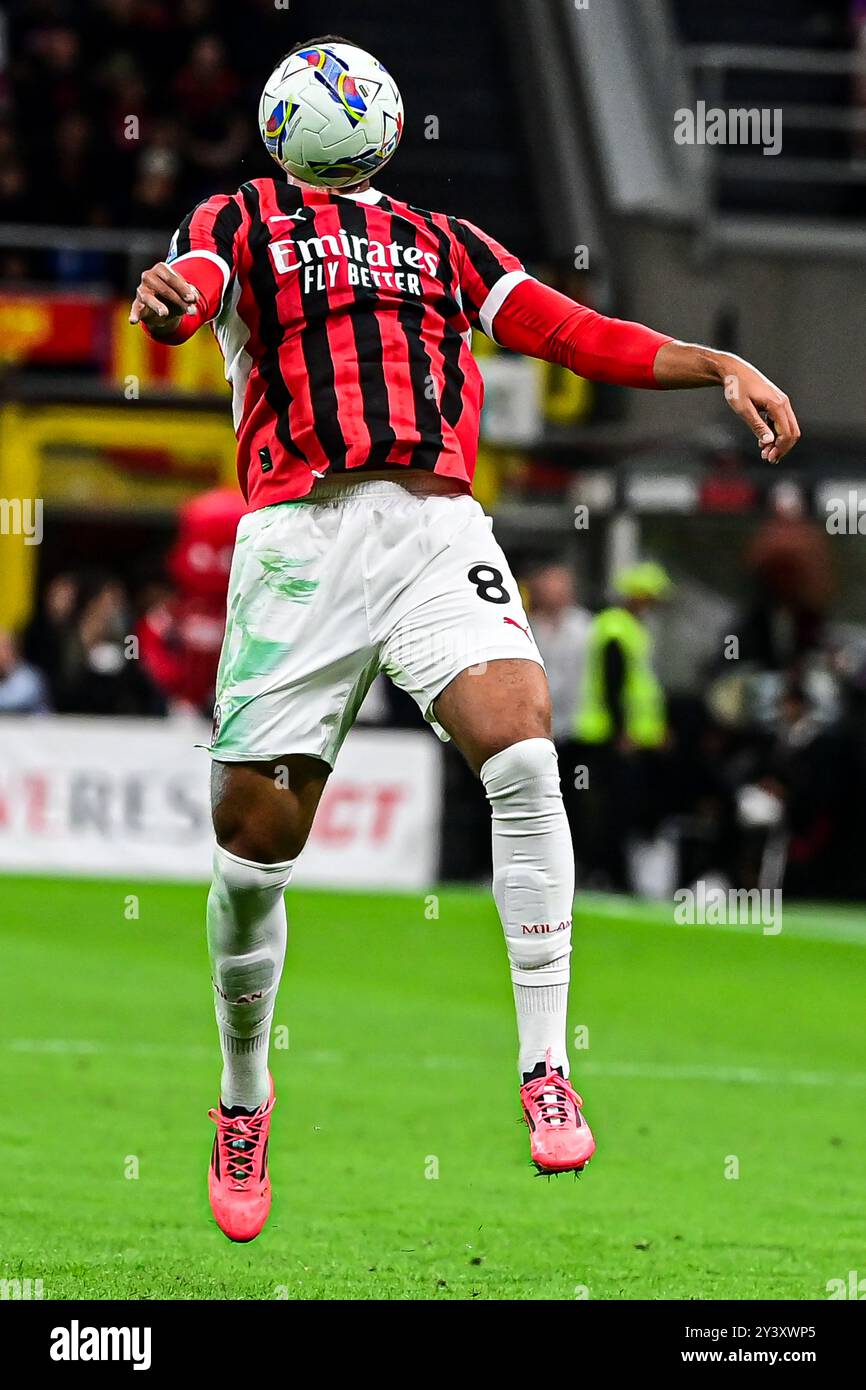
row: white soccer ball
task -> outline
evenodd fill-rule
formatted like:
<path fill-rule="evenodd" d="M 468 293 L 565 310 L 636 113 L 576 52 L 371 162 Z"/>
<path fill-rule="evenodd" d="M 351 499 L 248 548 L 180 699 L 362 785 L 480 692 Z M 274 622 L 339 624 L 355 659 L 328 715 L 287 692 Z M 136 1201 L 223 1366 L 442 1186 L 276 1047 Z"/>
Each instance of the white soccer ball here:
<path fill-rule="evenodd" d="M 395 153 L 403 130 L 403 106 L 400 92 L 387 70 L 373 56 L 356 46 L 340 43 L 328 43 L 301 50 L 283 61 L 266 81 L 259 108 L 259 125 L 266 148 L 284 170 L 305 183 L 326 187 L 345 187 L 374 176 Z"/>

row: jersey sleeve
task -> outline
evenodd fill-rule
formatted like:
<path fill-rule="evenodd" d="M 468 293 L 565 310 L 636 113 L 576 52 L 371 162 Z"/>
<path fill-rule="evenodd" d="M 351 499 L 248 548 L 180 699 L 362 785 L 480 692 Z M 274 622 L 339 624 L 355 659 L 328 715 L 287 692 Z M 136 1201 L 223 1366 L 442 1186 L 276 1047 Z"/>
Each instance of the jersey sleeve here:
<path fill-rule="evenodd" d="M 214 195 L 198 205 L 186 217 L 172 236 L 165 262 L 196 289 L 198 297 L 195 305 L 174 329 L 167 331 L 156 325 L 141 324 L 145 334 L 158 342 L 173 346 L 186 342 L 205 324 L 218 317 L 224 304 L 226 291 L 238 268 L 241 240 L 245 230 L 247 218 L 240 196 Z"/>
<path fill-rule="evenodd" d="M 563 366 L 580 376 L 599 382 L 639 388 L 658 388 L 654 370 L 655 359 L 661 347 L 671 340 L 670 336 L 638 323 L 607 317 L 530 277 L 512 289 L 490 317 L 495 319 L 490 336 L 507 349 Z"/>
<path fill-rule="evenodd" d="M 492 325 L 494 317 L 514 287 L 529 277 L 520 260 L 498 242 L 472 223 L 459 219 L 451 219 L 458 240 L 459 258 L 459 282 L 465 315 L 474 326 L 479 326 L 489 337 L 493 337 Z"/>
<path fill-rule="evenodd" d="M 185 217 L 171 239 L 166 260 L 169 265 L 187 278 L 193 273 L 193 261 L 208 261 L 219 269 L 222 279 L 222 288 L 217 314 L 222 305 L 226 289 L 237 268 L 239 252 L 239 234 L 244 224 L 245 216 L 239 196 L 235 195 L 215 195 L 202 202 Z"/>

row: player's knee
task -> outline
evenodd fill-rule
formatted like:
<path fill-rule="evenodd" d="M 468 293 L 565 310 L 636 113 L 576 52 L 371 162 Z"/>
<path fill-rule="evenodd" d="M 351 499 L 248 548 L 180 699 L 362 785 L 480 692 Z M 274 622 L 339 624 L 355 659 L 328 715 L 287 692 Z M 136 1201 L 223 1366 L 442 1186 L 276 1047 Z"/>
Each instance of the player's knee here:
<path fill-rule="evenodd" d="M 294 869 L 294 856 L 280 861 L 247 858 L 217 843 L 212 860 L 212 890 L 218 894 L 228 892 L 259 891 L 282 891 L 289 885 Z"/>
<path fill-rule="evenodd" d="M 272 865 L 296 859 L 304 848 L 325 778 L 315 765 L 315 775 L 311 770 L 313 760 L 285 760 L 280 763 L 251 766 L 214 763 L 212 774 L 212 817 L 217 843 L 230 853 L 257 864 Z"/>
<path fill-rule="evenodd" d="M 489 800 L 493 803 L 497 800 L 518 795 L 531 795 L 530 790 L 534 785 L 537 794 L 546 799 L 553 795 L 560 799 L 557 753 L 549 735 L 541 733 L 528 735 L 510 742 L 490 755 L 479 770 Z"/>
<path fill-rule="evenodd" d="M 480 733 L 475 740 L 477 752 L 481 765 L 491 758 L 530 741 L 551 741 L 552 717 L 549 694 L 545 688 L 515 710 L 497 718 L 494 725 Z"/>
<path fill-rule="evenodd" d="M 223 848 L 240 857 L 256 863 L 269 866 L 297 859 L 303 850 L 307 836 L 282 829 L 275 831 L 256 827 L 244 828 L 227 837 L 228 843 L 217 833 L 217 841 Z"/>
<path fill-rule="evenodd" d="M 505 930 L 508 951 L 514 979 L 532 983 L 532 971 L 544 970 L 546 982 L 566 981 L 571 942 L 574 865 L 570 834 L 562 800 L 556 751 L 550 739 L 539 737 L 520 741 L 492 756 L 481 768 L 481 777 L 493 812 L 495 836 L 501 839 L 522 838 L 526 848 L 521 860 L 508 856 L 494 874 L 493 892 Z"/>
<path fill-rule="evenodd" d="M 559 853 L 564 853 L 564 846 L 567 841 L 572 862 L 570 834 L 562 795 L 557 754 L 550 738 L 535 737 L 516 742 L 488 758 L 480 769 L 480 775 L 494 818 L 505 831 L 510 824 L 513 832 L 531 836 L 554 835 Z"/>
<path fill-rule="evenodd" d="M 263 865 L 273 865 L 296 859 L 301 854 L 308 836 L 308 827 L 299 825 L 291 816 L 267 817 L 260 815 L 239 816 L 235 813 L 225 814 L 215 807 L 213 819 L 217 843 L 230 853 L 242 859 Z"/>

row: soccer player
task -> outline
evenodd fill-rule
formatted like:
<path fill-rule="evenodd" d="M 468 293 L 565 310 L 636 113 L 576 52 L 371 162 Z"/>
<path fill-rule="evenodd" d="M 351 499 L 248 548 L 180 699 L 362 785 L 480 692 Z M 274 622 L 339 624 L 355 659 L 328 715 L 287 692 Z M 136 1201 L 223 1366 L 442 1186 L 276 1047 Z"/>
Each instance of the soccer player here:
<path fill-rule="evenodd" d="M 468 341 L 478 327 L 508 349 L 553 361 L 593 380 L 649 389 L 717 387 L 756 436 L 762 457 L 773 463 L 788 452 L 800 433 L 788 398 L 754 367 L 734 355 L 678 341 L 640 325 L 601 316 L 537 281 L 493 238 L 458 217 L 409 206 L 371 187 L 367 178 L 333 191 L 279 174 L 205 200 L 184 219 L 167 258 L 143 273 L 129 316 L 157 340 L 177 344 L 211 323 L 232 388 L 240 483 L 249 509 L 238 527 L 212 737 L 212 805 L 216 844 L 206 922 L 223 1067 L 209 1180 L 211 1206 L 219 1226 L 232 1240 L 251 1240 L 262 1230 L 271 1203 L 266 1148 L 275 1093 L 268 1069 L 269 1033 L 286 944 L 285 894 L 336 757 L 376 672 L 383 671 L 412 696 L 441 739 L 452 738 L 483 783 L 492 811 L 493 893 L 504 931 L 517 1017 L 521 1095 L 533 1161 L 542 1172 L 581 1171 L 594 1152 L 594 1140 L 569 1077 L 566 1030 L 574 875 L 571 840 L 561 798 L 545 671 L 507 561 L 471 491 L 483 387 Z M 326 35 L 292 49 L 317 67 L 352 64 L 350 41 Z"/>

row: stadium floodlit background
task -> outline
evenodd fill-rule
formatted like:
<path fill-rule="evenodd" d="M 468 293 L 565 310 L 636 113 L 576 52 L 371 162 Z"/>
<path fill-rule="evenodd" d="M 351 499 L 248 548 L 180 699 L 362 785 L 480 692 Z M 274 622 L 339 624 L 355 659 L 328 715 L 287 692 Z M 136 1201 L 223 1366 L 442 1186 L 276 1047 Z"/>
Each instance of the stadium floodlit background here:
<path fill-rule="evenodd" d="M 825 1298 L 866 1274 L 861 1182 L 866 1150 L 863 988 L 866 977 L 866 391 L 866 4 L 796 0 L 532 0 L 441 0 L 435 7 L 270 0 L 13 0 L 0 8 L 0 894 L 3 1089 L 1 1286 L 4 1297 Z M 805 437 L 780 468 L 765 466 L 720 397 L 601 388 L 475 339 L 487 390 L 477 490 L 522 581 L 553 686 L 557 737 L 581 883 L 571 1005 L 572 1070 L 600 1144 L 581 1183 L 533 1183 L 518 1128 L 507 968 L 487 881 L 490 832 L 481 788 L 384 679 L 375 687 L 331 783 L 290 906 L 290 947 L 275 1031 L 274 1218 L 255 1248 L 231 1249 L 208 1220 L 204 1182 L 217 1063 L 202 922 L 209 853 L 206 734 L 238 500 L 223 365 L 208 333 L 178 351 L 159 347 L 126 323 L 133 286 L 196 200 L 272 170 L 255 127 L 258 91 L 277 58 L 301 37 L 342 31 L 385 61 L 403 90 L 408 128 L 381 186 L 404 199 L 473 219 L 558 286 L 600 309 L 744 354 L 791 394 Z M 617 576 L 647 559 L 664 567 L 674 588 L 648 617 L 665 704 L 663 738 L 650 750 L 581 738 L 582 667 L 592 617 L 616 599 Z M 706 140 L 712 110 L 763 112 L 782 147 L 765 153 L 758 122 L 738 144 Z M 777 916 L 752 921 L 734 890 L 760 890 Z M 699 906 L 682 921 L 683 888 Z"/>

